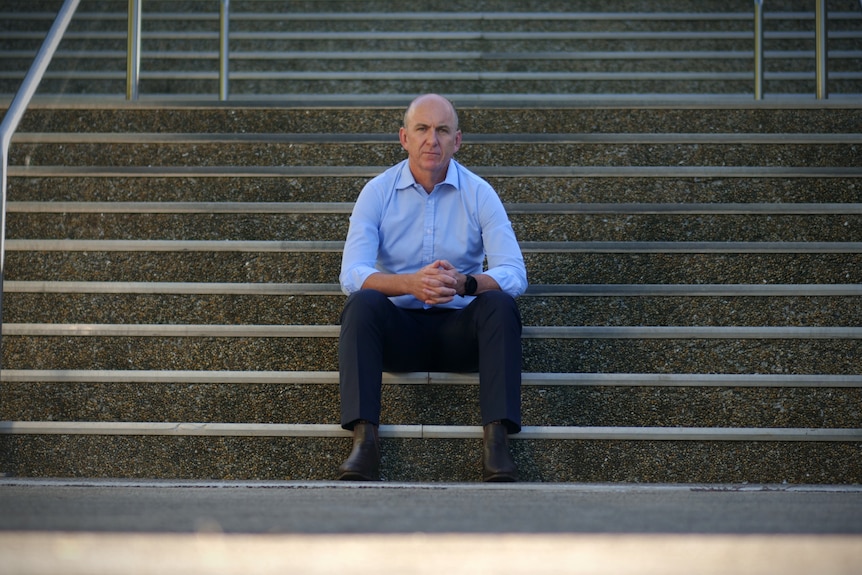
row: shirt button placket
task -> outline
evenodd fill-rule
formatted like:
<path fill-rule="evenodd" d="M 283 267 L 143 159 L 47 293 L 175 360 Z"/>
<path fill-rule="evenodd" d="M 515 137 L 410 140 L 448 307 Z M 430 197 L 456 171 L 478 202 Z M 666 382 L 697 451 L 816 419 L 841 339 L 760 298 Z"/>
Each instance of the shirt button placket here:
<path fill-rule="evenodd" d="M 431 193 L 426 199 L 425 204 L 424 222 L 423 245 L 423 264 L 427 264 L 434 261 L 434 230 L 435 202 Z"/>

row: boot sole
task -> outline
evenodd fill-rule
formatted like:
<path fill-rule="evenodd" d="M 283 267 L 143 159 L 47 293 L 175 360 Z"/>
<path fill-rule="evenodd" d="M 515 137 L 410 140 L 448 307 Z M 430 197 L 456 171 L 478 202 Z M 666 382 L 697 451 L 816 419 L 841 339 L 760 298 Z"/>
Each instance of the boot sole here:
<path fill-rule="evenodd" d="M 357 472 L 351 471 L 347 471 L 340 474 L 337 478 L 337 480 L 342 481 L 380 481 L 380 479 L 378 478 L 362 474 Z"/>
<path fill-rule="evenodd" d="M 517 482 L 517 477 L 513 475 L 504 473 L 496 474 L 484 477 L 484 482 Z"/>

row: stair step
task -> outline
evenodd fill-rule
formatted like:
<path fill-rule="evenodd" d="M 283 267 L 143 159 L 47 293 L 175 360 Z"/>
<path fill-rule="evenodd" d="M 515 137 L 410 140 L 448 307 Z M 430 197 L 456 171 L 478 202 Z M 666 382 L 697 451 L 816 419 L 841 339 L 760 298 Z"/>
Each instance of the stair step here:
<path fill-rule="evenodd" d="M 138 324 L 28 324 L 4 323 L 4 334 L 9 337 L 22 336 L 63 337 L 150 337 L 173 338 L 182 337 L 241 338 L 338 338 L 339 329 L 338 325 L 232 325 L 200 324 L 196 325 Z M 738 326 L 523 326 L 523 338 L 576 339 L 827 339 L 862 339 L 862 328 L 846 327 Z"/>
<path fill-rule="evenodd" d="M 705 283 L 752 284 L 756 283 L 841 284 L 861 282 L 862 264 L 858 248 L 842 254 L 837 244 L 834 253 L 819 253 L 802 244 L 798 252 L 784 252 L 781 246 L 751 246 L 752 252 L 740 253 L 721 241 L 713 254 L 697 250 L 668 252 L 645 250 L 646 246 L 617 246 L 617 250 L 590 253 L 582 250 L 574 259 L 571 252 L 524 254 L 532 282 L 540 284 L 572 284 L 588 278 L 595 284 L 684 284 Z M 63 252 L 59 243 L 52 242 L 56 252 L 10 251 L 7 255 L 6 279 L 37 281 L 175 281 L 329 283 L 337 280 L 341 256 L 339 250 L 292 252 L 276 249 L 269 251 L 236 251 L 240 243 L 230 242 L 223 252 L 175 250 L 185 242 L 162 242 L 160 247 L 167 251 L 149 251 L 153 246 L 141 244 L 137 246 L 148 251 L 91 251 L 94 247 L 103 248 L 110 243 L 75 242 L 81 251 Z M 106 267 L 103 262 L 106 257 L 112 263 Z"/>
<path fill-rule="evenodd" d="M 531 284 L 522 297 L 618 297 L 627 296 L 640 297 L 657 296 L 718 297 L 751 296 L 765 297 L 774 296 L 862 296 L 862 284 L 703 284 L 595 284 L 543 285 Z M 320 296 L 343 295 L 337 283 L 321 284 L 270 283 L 166 282 L 133 282 L 123 281 L 101 282 L 49 281 L 6 281 L 3 288 L 5 293 L 87 294 L 195 294 L 282 296 Z"/>
<path fill-rule="evenodd" d="M 614 482 L 659 483 L 854 484 L 862 472 L 859 465 L 859 441 L 782 441 L 779 435 L 775 440 L 752 441 L 676 440 L 667 436 L 663 439 L 520 439 L 510 443 L 522 482 Z M 189 479 L 218 478 L 261 480 L 315 480 L 335 478 L 337 466 L 351 449 L 349 437 L 258 437 L 150 435 L 0 435 L 0 452 L 18 454 L 4 466 L 4 471 L 11 476 L 48 477 L 76 477 L 85 472 L 88 477 Z M 385 481 L 434 482 L 475 482 L 481 479 L 481 439 L 383 438 L 381 475 Z"/>
<path fill-rule="evenodd" d="M 286 214 L 351 214 L 354 204 L 350 202 L 147 202 L 9 201 L 7 205 L 7 213 L 52 214 Z M 694 204 L 660 203 L 522 203 L 505 205 L 508 215 L 537 214 L 577 214 L 678 215 L 701 214 L 740 215 L 764 214 L 775 215 L 789 215 L 862 214 L 862 203 L 775 203 L 706 203 Z"/>
<path fill-rule="evenodd" d="M 825 388 L 862 388 L 862 375 L 794 374 L 756 374 L 650 373 L 537 373 L 523 372 L 522 386 L 635 387 L 686 387 Z M 42 370 L 8 369 L 3 371 L 4 381 L 11 383 L 134 383 L 219 384 L 311 384 L 338 385 L 339 371 L 221 371 L 173 370 Z M 384 385 L 479 385 L 478 375 L 469 373 L 431 372 L 387 373 L 383 377 Z"/>
<path fill-rule="evenodd" d="M 751 75 L 753 10 L 750 5 L 721 6 L 700 4 L 697 11 L 670 4 L 650 11 L 632 3 L 609 13 L 604 6 L 572 12 L 553 4 L 525 11 L 522 5 L 499 6 L 503 10 L 437 11 L 435 6 L 391 12 L 374 3 L 306 10 L 308 6 L 278 6 L 276 11 L 265 4 L 231 13 L 231 90 L 234 95 L 381 92 L 413 93 L 433 90 L 448 93 L 680 93 L 749 93 L 754 89 Z M 184 11 L 172 5 L 148 4 L 143 15 L 142 45 L 145 58 L 140 77 L 142 93 L 217 93 L 218 11 Z M 124 93 L 127 16 L 108 3 L 102 13 L 92 4 L 77 15 L 41 87 L 44 92 Z M 812 93 L 815 87 L 813 11 L 783 9 L 765 12 L 766 90 L 787 93 Z M 830 88 L 833 93 L 858 93 L 862 78 L 858 71 L 862 18 L 853 3 L 844 3 L 829 10 Z M 3 31 L 2 56 L 9 64 L 0 75 L 0 91 L 14 91 L 56 8 L 40 11 L 10 4 L 0 19 L 9 29 Z M 447 69 L 450 62 L 458 62 L 457 72 Z M 440 42 L 447 42 L 447 51 L 439 51 Z"/>
<path fill-rule="evenodd" d="M 583 242 L 521 241 L 520 245 L 523 253 L 610 254 L 849 254 L 862 254 L 862 242 L 739 242 L 735 241 L 699 242 L 673 241 L 669 242 L 653 241 L 639 241 L 617 242 L 607 241 Z M 327 253 L 342 252 L 343 241 L 286 240 L 282 241 L 180 240 L 82 240 L 19 239 L 7 241 L 7 249 L 11 252 L 205 252 L 280 253 Z"/>
<path fill-rule="evenodd" d="M 583 165 L 564 160 L 555 166 L 517 166 L 505 159 L 470 162 L 499 189 L 522 241 L 532 286 L 519 302 L 524 320 L 524 434 L 511 444 L 525 481 L 779 481 L 853 483 L 859 478 L 862 329 L 858 185 L 862 172 L 851 151 L 861 143 L 857 104 L 832 101 L 825 108 L 706 104 L 583 103 L 563 110 L 540 108 L 484 109 L 477 97 L 461 118 L 479 148 L 511 145 L 627 148 L 748 146 L 749 159 L 731 167 L 718 152 L 714 165 Z M 12 165 L 0 436 L 3 473 L 34 476 L 330 478 L 349 448 L 350 437 L 338 424 L 337 324 L 344 297 L 337 283 L 345 219 L 362 184 L 381 168 L 367 165 L 196 165 L 70 165 L 60 152 L 42 166 Z M 91 110 L 35 109 L 13 148 L 61 147 L 162 146 L 180 154 L 213 140 L 224 146 L 322 146 L 328 138 L 312 134 L 321 127 L 348 147 L 397 145 L 393 136 L 401 114 L 396 108 L 326 109 L 322 101 L 309 110 L 272 107 L 117 105 Z M 390 480 L 477 481 L 481 448 L 476 374 L 413 373 L 385 375 L 384 476 Z M 298 235 L 232 231 L 255 218 L 266 230 L 294 219 L 321 230 L 301 242 Z M 800 160 L 769 167 L 759 152 L 769 147 Z M 846 157 L 822 167 L 823 147 L 842 148 Z M 672 241 L 697 219 L 695 240 Z M 219 223 L 203 235 L 201 220 Z"/>
<path fill-rule="evenodd" d="M 471 134 L 465 144 L 483 145 L 552 144 L 559 146 L 572 144 L 693 145 L 716 144 L 759 144 L 806 145 L 827 144 L 851 146 L 862 143 L 862 133 L 784 133 L 775 134 L 753 133 L 726 133 L 722 134 L 702 133 L 655 134 L 639 133 L 605 133 L 577 134 L 571 133 Z M 206 144 L 235 146 L 241 144 L 304 144 L 327 145 L 399 144 L 396 134 L 370 134 L 342 133 L 311 134 L 303 133 L 207 133 L 203 134 L 187 133 L 129 133 L 59 132 L 55 133 L 19 133 L 13 136 L 13 144 L 67 145 L 84 144 L 114 145 L 121 144 L 164 145 L 193 145 Z"/>
<path fill-rule="evenodd" d="M 81 435 L 142 436 L 146 435 L 197 436 L 296 437 L 349 437 L 352 435 L 337 425 L 311 424 L 256 424 L 152 422 L 0 422 L 0 434 Z M 550 439 L 556 440 L 677 441 L 717 440 L 722 441 L 787 441 L 862 442 L 862 429 L 716 428 L 650 428 L 638 427 L 630 428 L 608 427 L 581 428 L 573 427 L 525 427 L 513 439 L 533 440 Z M 482 426 L 439 426 L 423 425 L 380 425 L 380 438 L 451 439 L 482 439 Z"/>

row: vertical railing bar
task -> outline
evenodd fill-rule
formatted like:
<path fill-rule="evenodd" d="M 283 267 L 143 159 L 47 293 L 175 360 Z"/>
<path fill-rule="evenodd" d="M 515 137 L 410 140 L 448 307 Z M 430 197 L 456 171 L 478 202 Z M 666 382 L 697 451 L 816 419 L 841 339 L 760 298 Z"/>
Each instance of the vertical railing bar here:
<path fill-rule="evenodd" d="M 230 4 L 229 0 L 221 0 L 220 11 L 220 17 L 219 76 L 219 99 L 223 101 L 228 99 L 229 95 L 229 39 L 230 17 Z"/>
<path fill-rule="evenodd" d="M 754 0 L 754 15 L 755 19 L 754 26 L 754 96 L 755 100 L 763 100 L 764 71 L 764 55 L 763 38 L 764 34 L 763 25 L 763 0 Z"/>
<path fill-rule="evenodd" d="M 127 57 L 126 95 L 126 99 L 134 101 L 138 99 L 139 91 L 139 78 L 141 58 L 141 0 L 129 0 L 128 5 Z"/>
<path fill-rule="evenodd" d="M 32 99 L 81 0 L 65 0 L 29 70 L 9 106 L 0 125 L 0 183 L 0 338 L 2 338 L 2 320 L 3 280 L 5 272 L 6 223 L 8 158 L 12 138 Z M 0 339 L 0 358 L 2 358 L 2 339 Z"/>
<path fill-rule="evenodd" d="M 816 72 L 816 95 L 817 99 L 828 99 L 828 89 L 827 82 L 828 78 L 827 59 L 827 13 L 826 0 L 816 0 L 815 28 L 816 30 L 815 34 Z"/>

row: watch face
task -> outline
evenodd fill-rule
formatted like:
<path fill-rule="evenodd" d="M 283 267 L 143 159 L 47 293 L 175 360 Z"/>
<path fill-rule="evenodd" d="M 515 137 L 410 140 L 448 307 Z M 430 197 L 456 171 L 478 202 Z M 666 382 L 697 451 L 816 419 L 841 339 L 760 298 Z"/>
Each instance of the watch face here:
<path fill-rule="evenodd" d="M 471 275 L 467 275 L 465 281 L 465 295 L 472 295 L 476 293 L 477 287 L 477 282 L 475 278 Z"/>

